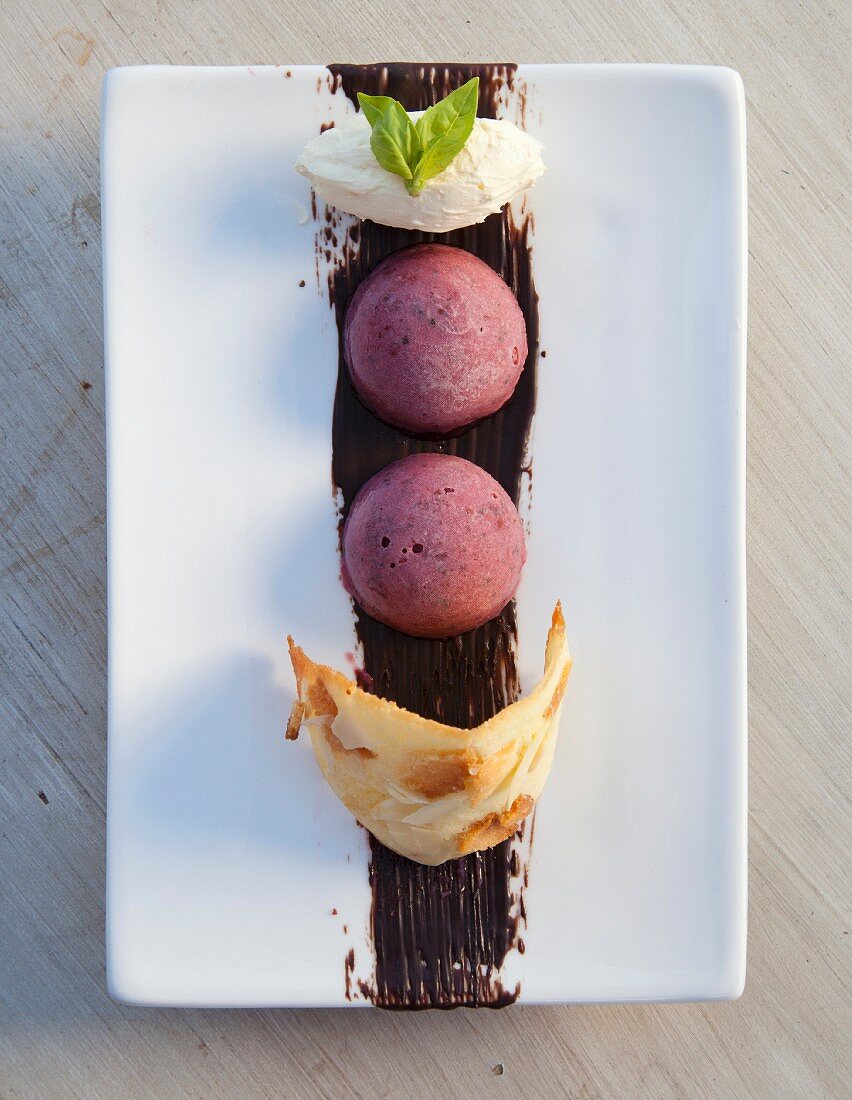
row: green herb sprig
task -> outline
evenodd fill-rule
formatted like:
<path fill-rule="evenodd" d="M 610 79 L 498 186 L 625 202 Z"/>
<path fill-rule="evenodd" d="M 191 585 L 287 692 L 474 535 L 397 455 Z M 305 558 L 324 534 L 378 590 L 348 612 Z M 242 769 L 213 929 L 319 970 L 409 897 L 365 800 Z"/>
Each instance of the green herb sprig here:
<path fill-rule="evenodd" d="M 387 96 L 372 96 L 358 92 L 358 101 L 371 127 L 371 148 L 379 164 L 386 170 L 403 178 L 407 191 L 413 196 L 419 195 L 425 183 L 445 170 L 464 146 L 472 131 L 476 117 L 479 77 L 474 77 L 435 105 L 428 108 L 415 123 L 397 100 Z"/>

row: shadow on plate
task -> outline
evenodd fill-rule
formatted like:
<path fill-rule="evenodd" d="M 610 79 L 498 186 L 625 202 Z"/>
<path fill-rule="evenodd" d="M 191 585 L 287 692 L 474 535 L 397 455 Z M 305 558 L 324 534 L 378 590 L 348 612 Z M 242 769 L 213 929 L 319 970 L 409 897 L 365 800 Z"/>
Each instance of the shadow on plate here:
<path fill-rule="evenodd" d="M 315 762 L 308 742 L 290 745 L 284 741 L 284 729 L 293 695 L 272 683 L 272 664 L 267 658 L 245 653 L 212 663 L 200 672 L 181 677 L 172 688 L 158 691 L 156 701 L 141 707 L 126 731 L 125 743 L 134 745 L 132 762 L 125 761 L 123 787 L 115 792 L 122 829 L 147 858 L 151 851 L 201 848 L 206 860 L 239 858 L 240 851 L 280 858 L 282 873 L 292 874 L 293 865 L 307 858 L 312 864 L 325 859 L 332 865 L 345 857 L 347 839 L 352 840 L 351 819 L 324 784 L 317 782 Z"/>

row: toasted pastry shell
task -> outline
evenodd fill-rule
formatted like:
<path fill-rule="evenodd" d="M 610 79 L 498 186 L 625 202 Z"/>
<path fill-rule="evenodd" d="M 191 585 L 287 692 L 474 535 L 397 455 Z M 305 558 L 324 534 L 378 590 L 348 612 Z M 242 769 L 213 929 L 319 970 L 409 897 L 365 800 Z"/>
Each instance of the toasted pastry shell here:
<path fill-rule="evenodd" d="M 319 766 L 333 790 L 356 818 L 387 847 L 419 863 L 434 865 L 492 846 L 511 836 L 531 811 L 550 772 L 558 730 L 561 705 L 571 666 L 561 606 L 557 603 L 546 642 L 544 674 L 533 690 L 475 729 L 464 730 L 427 719 L 363 690 L 337 670 L 315 663 L 289 638 L 289 651 L 299 691 L 288 724 L 286 738 L 295 740 L 301 728 L 307 728 Z"/>

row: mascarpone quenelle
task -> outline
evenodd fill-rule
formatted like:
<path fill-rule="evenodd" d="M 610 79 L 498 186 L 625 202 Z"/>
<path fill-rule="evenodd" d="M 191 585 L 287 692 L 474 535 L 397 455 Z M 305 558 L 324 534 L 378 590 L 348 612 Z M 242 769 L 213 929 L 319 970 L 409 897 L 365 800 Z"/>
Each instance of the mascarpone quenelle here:
<path fill-rule="evenodd" d="M 409 194 L 402 178 L 383 169 L 370 147 L 371 126 L 362 112 L 350 117 L 309 141 L 296 161 L 296 170 L 310 181 L 318 196 L 325 202 L 345 212 L 389 226 L 442 233 L 481 222 L 535 182 L 546 170 L 541 158 L 542 144 L 508 121 L 476 118 L 467 142 L 444 171 L 428 180 L 416 197 Z M 423 112 L 411 112 L 413 121 Z"/>

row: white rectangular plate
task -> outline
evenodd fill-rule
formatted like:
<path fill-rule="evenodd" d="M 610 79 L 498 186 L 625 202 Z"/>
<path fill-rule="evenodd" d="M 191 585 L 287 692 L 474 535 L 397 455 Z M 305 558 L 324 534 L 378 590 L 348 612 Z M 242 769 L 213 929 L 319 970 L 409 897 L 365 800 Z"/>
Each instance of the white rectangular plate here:
<path fill-rule="evenodd" d="M 124 1001 L 181 1005 L 344 1005 L 344 955 L 354 948 L 357 973 L 369 974 L 367 848 L 364 835 L 323 782 L 307 743 L 282 740 L 293 687 L 283 639 L 291 631 L 313 657 L 344 668 L 355 638 L 349 602 L 339 584 L 329 445 L 338 349 L 335 322 L 316 271 L 309 188 L 292 170 L 297 153 L 323 122 L 352 110 L 342 93 L 332 98 L 322 68 L 150 68 L 113 70 L 104 86 L 102 149 L 109 470 L 109 633 L 108 968 L 111 993 Z M 715 68 L 639 66 L 520 66 L 528 90 L 527 127 L 545 143 L 548 172 L 531 193 L 542 338 L 528 563 L 519 597 L 521 677 L 528 688 L 538 676 L 547 622 L 556 596 L 565 603 L 574 664 L 553 773 L 538 810 L 527 901 L 526 953 L 513 961 L 527 1002 L 735 998 L 744 982 L 746 885 L 746 714 L 744 528 L 745 177 L 743 92 L 736 73 Z"/>

